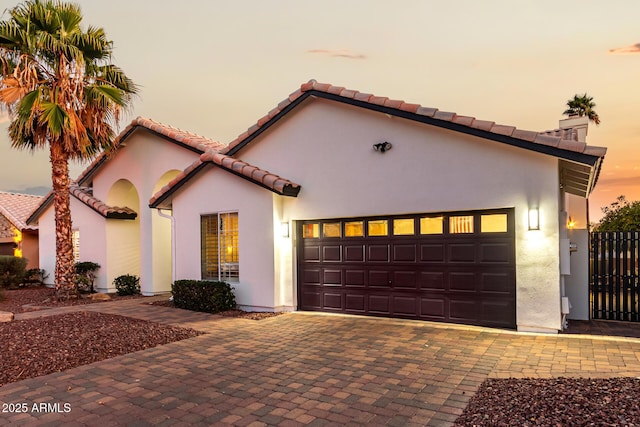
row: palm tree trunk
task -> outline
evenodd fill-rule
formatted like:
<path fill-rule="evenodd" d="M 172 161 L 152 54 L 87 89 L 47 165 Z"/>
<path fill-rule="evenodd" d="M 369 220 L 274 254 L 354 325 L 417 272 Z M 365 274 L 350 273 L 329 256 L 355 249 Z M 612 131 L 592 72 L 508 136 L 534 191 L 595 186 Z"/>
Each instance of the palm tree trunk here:
<path fill-rule="evenodd" d="M 50 160 L 52 167 L 53 200 L 54 209 L 56 236 L 56 252 L 55 277 L 56 298 L 64 300 L 77 297 L 78 293 L 75 278 L 75 269 L 73 255 L 71 211 L 70 210 L 70 196 L 69 189 L 70 185 L 68 161 L 69 155 L 61 148 L 59 143 L 50 142 Z"/>

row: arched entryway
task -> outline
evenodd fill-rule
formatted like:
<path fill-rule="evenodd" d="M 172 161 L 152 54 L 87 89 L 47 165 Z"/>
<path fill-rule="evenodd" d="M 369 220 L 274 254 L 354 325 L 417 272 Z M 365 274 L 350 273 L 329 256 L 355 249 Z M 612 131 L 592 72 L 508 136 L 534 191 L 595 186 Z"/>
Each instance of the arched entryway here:
<path fill-rule="evenodd" d="M 137 189 L 129 180 L 123 179 L 114 182 L 107 195 L 106 204 L 113 207 L 127 207 L 134 210 L 138 213 L 135 220 L 129 220 L 106 218 L 107 265 L 102 267 L 102 271 L 106 276 L 108 290 L 114 290 L 113 281 L 117 276 L 128 274 L 140 276 L 141 272 L 140 241 L 140 200 Z"/>

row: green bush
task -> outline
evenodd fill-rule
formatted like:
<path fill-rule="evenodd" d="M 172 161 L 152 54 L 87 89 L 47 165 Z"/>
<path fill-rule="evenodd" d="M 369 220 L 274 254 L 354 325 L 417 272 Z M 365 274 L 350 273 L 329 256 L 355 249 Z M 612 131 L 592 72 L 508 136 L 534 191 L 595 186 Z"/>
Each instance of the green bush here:
<path fill-rule="evenodd" d="M 0 258 L 0 288 L 5 288 L 16 287 L 22 282 L 26 272 L 26 267 L 27 261 L 25 258 L 21 258 L 8 255 L 2 255 Z"/>
<path fill-rule="evenodd" d="M 34 268 L 36 269 L 30 269 L 26 271 L 25 275 L 21 284 L 22 286 L 37 285 L 43 285 L 45 281 L 49 276 L 44 269 L 40 269 Z"/>
<path fill-rule="evenodd" d="M 96 263 L 92 262 L 79 262 L 75 264 L 76 279 L 78 290 L 81 292 L 94 292 L 94 281 L 97 275 L 96 274 L 97 270 L 100 269 L 100 265 Z"/>
<path fill-rule="evenodd" d="M 139 277 L 135 275 L 130 275 L 122 275 L 115 278 L 113 283 L 117 291 L 117 294 L 121 296 L 130 295 L 135 295 L 140 294 L 140 290 Z"/>
<path fill-rule="evenodd" d="M 196 311 L 211 313 L 216 313 L 236 308 L 236 303 L 232 288 L 227 282 L 188 280 L 177 280 L 172 286 L 173 300 L 176 307 Z"/>

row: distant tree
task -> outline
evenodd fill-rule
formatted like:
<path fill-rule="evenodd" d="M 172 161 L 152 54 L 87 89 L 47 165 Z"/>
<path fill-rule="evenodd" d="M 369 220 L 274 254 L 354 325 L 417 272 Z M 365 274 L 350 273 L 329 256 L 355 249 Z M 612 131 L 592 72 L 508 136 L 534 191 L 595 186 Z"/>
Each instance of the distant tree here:
<path fill-rule="evenodd" d="M 573 99 L 568 100 L 566 104 L 568 108 L 562 113 L 565 115 L 572 116 L 576 115 L 580 117 L 585 116 L 591 121 L 598 125 L 601 123 L 598 115 L 594 109 L 596 105 L 593 101 L 593 98 L 586 93 L 582 95 L 574 95 Z"/>
<path fill-rule="evenodd" d="M 635 201 L 631 202 L 627 201 L 624 195 L 620 195 L 617 200 L 606 207 L 600 208 L 605 215 L 596 226 L 595 224 L 594 231 L 640 231 L 640 201 Z"/>
<path fill-rule="evenodd" d="M 79 6 L 52 0 L 28 0 L 5 13 L 6 19 L 0 21 L 0 109 L 7 109 L 10 115 L 9 136 L 13 147 L 26 150 L 49 149 L 52 172 L 53 199 L 56 235 L 56 249 L 55 282 L 57 298 L 64 300 L 77 295 L 73 257 L 69 186 L 70 185 L 68 161 L 93 159 L 100 151 L 113 149 L 114 131 L 122 109 L 130 105 L 132 97 L 137 91 L 136 85 L 111 61 L 113 45 L 101 28 L 89 26 L 85 29 L 81 26 L 82 16 Z"/>

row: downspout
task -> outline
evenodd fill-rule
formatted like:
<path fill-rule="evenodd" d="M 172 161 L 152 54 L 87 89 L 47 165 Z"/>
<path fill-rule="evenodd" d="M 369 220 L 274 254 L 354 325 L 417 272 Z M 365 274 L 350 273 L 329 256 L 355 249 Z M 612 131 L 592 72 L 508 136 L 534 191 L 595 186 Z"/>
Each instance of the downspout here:
<path fill-rule="evenodd" d="M 161 208 L 158 208 L 157 211 L 160 217 L 166 218 L 171 221 L 171 245 L 172 267 L 172 285 L 176 280 L 176 248 L 175 239 L 176 235 L 175 226 L 175 217 L 172 215 L 163 213 Z"/>

